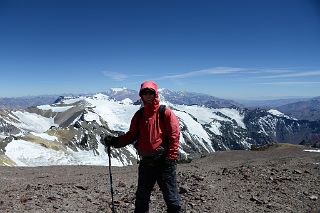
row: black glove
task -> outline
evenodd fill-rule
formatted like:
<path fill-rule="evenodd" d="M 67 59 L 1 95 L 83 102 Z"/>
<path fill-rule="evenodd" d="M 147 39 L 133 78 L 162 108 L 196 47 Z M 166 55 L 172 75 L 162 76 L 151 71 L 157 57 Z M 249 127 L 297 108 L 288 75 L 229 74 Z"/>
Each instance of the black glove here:
<path fill-rule="evenodd" d="M 109 135 L 101 135 L 101 143 L 105 146 L 107 147 L 111 146 L 115 146 L 118 142 L 118 137 L 116 137 Z"/>

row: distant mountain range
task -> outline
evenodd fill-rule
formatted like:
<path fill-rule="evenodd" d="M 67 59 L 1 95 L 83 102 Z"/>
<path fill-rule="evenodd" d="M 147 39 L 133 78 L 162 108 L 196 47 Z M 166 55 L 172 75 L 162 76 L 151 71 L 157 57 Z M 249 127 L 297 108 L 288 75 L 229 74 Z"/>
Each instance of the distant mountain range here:
<path fill-rule="evenodd" d="M 263 100 L 236 100 L 245 107 L 250 108 L 262 108 L 266 109 L 277 108 L 277 107 L 289 104 L 303 101 L 307 101 L 312 98 L 283 98 L 279 99 L 273 99 L 267 100 L 269 99 Z"/>
<path fill-rule="evenodd" d="M 306 100 L 288 104 L 277 107 L 278 110 L 290 116 L 292 116 L 298 119 L 305 120 L 315 121 L 316 120 L 320 120 L 320 96 L 310 99 Z"/>
<path fill-rule="evenodd" d="M 0 110 L 0 165 L 12 165 L 29 166 L 83 164 L 106 165 L 107 157 L 103 146 L 100 142 L 100 134 L 117 134 L 128 130 L 132 116 L 140 107 L 137 100 L 138 92 L 124 88 L 117 88 L 107 92 L 93 95 L 67 96 L 60 97 L 50 104 L 44 104 L 22 109 L 12 109 Z M 167 90 L 160 90 L 161 103 L 171 107 L 179 119 L 181 131 L 179 153 L 180 159 L 192 158 L 221 150 L 248 149 L 253 145 L 263 145 L 271 143 L 285 142 L 296 144 L 303 143 L 315 147 L 319 145 L 318 140 L 320 133 L 320 120 L 314 121 L 300 120 L 287 115 L 275 109 L 271 110 L 261 109 L 247 109 L 232 101 L 224 100 L 201 94 L 182 92 L 174 92 Z M 113 152 L 113 164 L 118 166 L 131 164 L 138 158 L 132 145 Z"/>
<path fill-rule="evenodd" d="M 215 108 L 228 107 L 246 108 L 251 109 L 260 108 L 268 110 L 271 109 L 275 109 L 297 119 L 315 121 L 320 119 L 320 97 L 308 98 L 293 98 L 269 100 L 231 100 L 223 99 L 200 93 L 173 91 L 166 89 L 160 89 L 159 92 L 162 97 L 169 102 L 174 104 L 197 105 Z M 12 98 L 0 98 L 0 109 L 23 109 L 28 107 L 49 104 L 51 104 L 58 100 L 59 102 L 59 97 L 69 96 L 90 95 L 94 94 L 65 94 L 63 95 L 52 95 L 32 96 Z M 118 101 L 120 101 L 127 98 L 139 104 L 139 98 L 138 91 L 129 89 L 124 87 L 120 88 L 112 88 L 107 91 L 101 93 L 111 97 Z"/>
<path fill-rule="evenodd" d="M 307 98 L 303 98 L 281 99 L 274 100 L 252 101 L 239 101 L 244 107 L 251 108 L 251 109 L 255 108 L 272 109 L 276 109 L 288 115 L 296 118 L 302 120 L 308 120 L 313 121 L 320 120 L 320 95 L 319 97 Z"/>
<path fill-rule="evenodd" d="M 85 93 L 74 94 L 64 93 L 66 94 L 54 95 L 41 95 L 35 96 L 15 97 L 8 97 L 0 98 L 0 109 L 22 109 L 30 107 L 35 106 L 54 103 L 59 97 L 70 96 L 88 95 L 92 95 L 92 93 L 88 93 L 84 94 Z"/>
<path fill-rule="evenodd" d="M 296 118 L 300 120 L 308 120 L 313 121 L 320 120 L 320 97 L 308 98 L 294 98 L 258 101 L 243 101 L 237 100 L 237 101 L 219 98 L 212 96 L 206 94 L 182 91 L 173 91 L 166 89 L 160 89 L 159 92 L 160 96 L 167 101 L 174 104 L 187 105 L 196 105 L 203 106 L 211 108 L 234 107 L 243 109 L 247 108 L 250 109 L 261 108 L 267 110 L 271 109 L 275 109 L 292 117 Z M 103 94 L 105 94 L 119 101 L 128 98 L 134 101 L 138 101 L 140 98 L 138 94 L 138 91 L 125 88 L 113 88 Z"/>
<path fill-rule="evenodd" d="M 166 89 L 160 89 L 159 92 L 160 96 L 167 101 L 174 104 L 195 105 L 197 105 L 209 107 L 241 107 L 242 105 L 231 100 L 227 100 L 218 98 L 204 94 L 199 93 L 185 92 L 177 91 L 173 91 Z M 102 94 L 105 94 L 115 99 L 116 100 L 120 101 L 126 98 L 128 98 L 132 100 L 139 100 L 140 98 L 138 92 L 138 91 L 125 88 L 114 88 Z"/>
<path fill-rule="evenodd" d="M 60 95 L 44 95 L 42 96 L 29 96 L 25 97 L 7 98 L 0 98 L 0 109 L 21 109 L 26 108 L 31 106 L 35 106 L 45 104 L 50 104 L 54 102 L 59 96 Z"/>

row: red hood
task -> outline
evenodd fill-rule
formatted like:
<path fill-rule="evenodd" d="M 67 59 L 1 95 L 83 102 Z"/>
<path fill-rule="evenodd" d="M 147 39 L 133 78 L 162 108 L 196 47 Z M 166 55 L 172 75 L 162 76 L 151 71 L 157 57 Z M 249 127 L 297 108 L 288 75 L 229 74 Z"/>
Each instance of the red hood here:
<path fill-rule="evenodd" d="M 146 81 L 141 84 L 139 94 L 141 98 L 140 91 L 146 88 L 150 88 L 154 90 L 155 90 L 156 94 L 155 95 L 155 99 L 152 105 L 147 105 L 144 103 L 145 112 L 146 112 L 149 117 L 151 112 L 151 114 L 157 111 L 159 107 L 158 89 L 158 87 L 156 83 L 152 81 Z"/>
<path fill-rule="evenodd" d="M 158 87 L 156 83 L 152 81 L 146 81 L 141 84 L 141 85 L 139 94 L 141 98 L 140 92 L 144 89 L 149 88 L 150 88 L 154 90 L 155 90 L 156 94 L 157 97 L 158 95 Z"/>

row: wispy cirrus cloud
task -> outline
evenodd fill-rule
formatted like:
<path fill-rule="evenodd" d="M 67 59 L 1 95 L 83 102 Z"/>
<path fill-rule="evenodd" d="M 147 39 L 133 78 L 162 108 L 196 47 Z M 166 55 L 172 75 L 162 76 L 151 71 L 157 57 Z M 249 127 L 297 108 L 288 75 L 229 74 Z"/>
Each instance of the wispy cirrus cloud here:
<path fill-rule="evenodd" d="M 287 68 L 255 68 L 233 67 L 213 67 L 211 68 L 205 69 L 187 72 L 185 72 L 177 74 L 168 74 L 164 76 L 157 78 L 157 80 L 168 79 L 181 79 L 201 76 L 212 75 L 237 74 L 241 74 L 247 78 L 248 77 L 259 78 L 280 78 L 291 77 L 314 76 L 320 76 L 320 71 L 299 71 Z"/>
<path fill-rule="evenodd" d="M 129 77 L 128 75 L 122 73 L 109 71 L 102 71 L 103 75 L 116 81 L 123 81 Z"/>
<path fill-rule="evenodd" d="M 284 85 L 284 86 L 287 85 L 307 85 L 316 84 L 320 84 L 320 81 L 290 81 L 292 82 L 288 81 L 284 82 L 283 81 L 281 82 L 267 82 L 257 83 L 255 84 L 262 85 L 281 85 L 279 86 Z"/>
<path fill-rule="evenodd" d="M 245 68 L 226 67 L 212 67 L 214 68 L 205 69 L 194 71 L 186 72 L 178 74 L 171 74 L 160 77 L 155 80 L 172 79 L 181 79 L 199 76 L 209 75 L 222 74 L 227 74 L 240 72 L 247 71 L 249 70 Z"/>
<path fill-rule="evenodd" d="M 277 85 L 282 85 L 305 84 L 318 84 L 318 81 L 300 81 L 302 80 L 307 80 L 302 77 L 316 77 L 320 76 L 320 70 L 298 70 L 287 68 L 255 68 L 233 67 L 213 67 L 211 68 L 205 69 L 180 73 L 176 74 L 166 74 L 158 78 L 150 74 L 140 75 L 142 74 L 130 74 L 130 75 L 118 72 L 108 71 L 102 71 L 103 75 L 116 81 L 123 81 L 129 78 L 151 78 L 155 80 L 164 80 L 169 79 L 174 80 L 190 78 L 197 77 L 202 77 L 212 75 L 233 75 L 233 77 L 237 77 L 239 79 L 252 79 L 250 80 L 259 79 L 279 79 L 300 78 L 299 81 L 292 81 L 270 82 L 257 82 L 254 84 Z M 315 80 L 320 80 L 320 79 L 312 79 Z"/>
<path fill-rule="evenodd" d="M 267 79 L 268 78 L 286 78 L 303 77 L 320 76 L 320 70 L 312 71 L 303 71 L 287 70 L 287 73 L 284 74 L 282 73 L 270 75 L 267 75 L 259 76 L 259 78 L 263 78 Z"/>

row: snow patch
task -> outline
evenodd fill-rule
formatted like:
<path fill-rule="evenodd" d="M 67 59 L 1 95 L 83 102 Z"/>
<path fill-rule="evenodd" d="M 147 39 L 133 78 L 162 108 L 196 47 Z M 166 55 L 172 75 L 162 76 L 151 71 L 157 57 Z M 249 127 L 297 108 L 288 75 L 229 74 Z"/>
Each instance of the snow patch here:
<path fill-rule="evenodd" d="M 103 125 L 102 124 L 100 121 L 99 115 L 95 114 L 97 113 L 90 112 L 88 112 L 84 114 L 84 120 L 89 121 L 89 122 L 96 121 L 99 125 Z"/>
<path fill-rule="evenodd" d="M 302 151 L 311 152 L 319 152 L 320 154 L 320 149 L 315 149 L 317 150 L 304 150 Z"/>
<path fill-rule="evenodd" d="M 68 97 L 70 98 L 65 97 L 65 99 L 61 102 L 64 104 L 71 105 L 77 102 L 82 101 L 86 99 L 86 97 L 82 96 L 80 97 Z"/>
<path fill-rule="evenodd" d="M 283 113 L 279 111 L 274 109 L 271 109 L 267 111 L 269 112 L 269 113 L 276 116 L 281 117 L 283 117 L 289 119 L 298 120 L 296 119 L 286 115 Z"/>
<path fill-rule="evenodd" d="M 98 99 L 93 99 L 87 98 L 86 101 L 93 106 L 92 110 L 98 115 L 106 121 L 108 122 L 108 125 L 110 129 L 117 131 L 128 131 L 130 126 L 130 122 L 135 112 L 141 107 L 136 105 L 128 104 L 125 105 L 121 103 L 116 101 L 103 99 L 104 100 Z"/>
<path fill-rule="evenodd" d="M 58 138 L 55 136 L 48 135 L 47 133 L 41 133 L 31 132 L 31 134 L 32 134 L 43 139 L 49 140 L 52 141 L 58 141 Z"/>
<path fill-rule="evenodd" d="M 237 124 L 239 126 L 244 129 L 246 129 L 246 127 L 243 120 L 245 115 L 241 115 L 239 111 L 237 109 L 221 108 L 217 109 L 213 109 L 202 106 L 192 105 L 194 106 L 179 105 L 175 105 L 178 110 L 184 111 L 190 114 L 196 118 L 201 124 L 207 124 L 213 121 L 214 120 L 223 121 L 227 121 L 232 122 L 233 119 Z M 225 116 L 218 115 L 221 114 Z"/>
<path fill-rule="evenodd" d="M 225 115 L 230 118 L 235 120 L 238 125 L 244 129 L 246 129 L 246 127 L 243 120 L 244 119 L 244 115 L 241 115 L 239 111 L 236 109 L 223 108 L 221 109 L 215 109 L 219 112 Z"/>
<path fill-rule="evenodd" d="M 32 167 L 37 166 L 67 165 L 99 165 L 104 166 L 108 165 L 108 157 L 104 149 L 105 147 L 100 143 L 98 143 L 97 151 L 101 154 L 97 155 L 93 150 L 89 151 L 82 150 L 74 151 L 68 148 L 65 150 L 55 150 L 44 147 L 38 144 L 23 140 L 14 140 L 6 146 L 6 154 L 9 158 L 15 162 L 17 166 L 28 166 Z M 112 166 L 119 166 L 130 165 L 131 162 L 122 162 L 116 158 L 111 159 Z"/>
<path fill-rule="evenodd" d="M 222 127 L 221 123 L 220 123 L 216 121 L 215 121 L 211 123 L 210 124 L 210 128 L 208 129 L 216 135 L 222 135 L 222 134 L 220 130 L 221 125 Z"/>
<path fill-rule="evenodd" d="M 119 102 L 126 105 L 134 104 L 133 103 L 133 101 L 131 99 L 127 98 L 126 98 L 121 101 Z"/>
<path fill-rule="evenodd" d="M 57 106 L 45 105 L 41 105 L 36 107 L 39 109 L 44 110 L 51 110 L 53 112 L 63 112 L 73 107 L 74 106 Z"/>
<path fill-rule="evenodd" d="M 11 113 L 17 117 L 18 117 L 17 123 L 10 122 L 11 124 L 23 129 L 28 130 L 39 133 L 44 132 L 50 128 L 51 126 L 55 126 L 54 119 L 55 118 L 47 118 L 37 114 L 33 113 L 19 111 L 16 111 Z M 16 119 L 14 116 L 10 115 L 11 118 Z"/>
<path fill-rule="evenodd" d="M 200 145 L 204 148 L 209 152 L 214 152 L 214 150 L 211 144 L 210 138 L 207 133 L 203 128 L 201 124 L 197 122 L 189 115 L 183 112 L 178 111 L 174 111 L 174 112 L 187 126 L 189 130 L 189 133 L 194 137 L 198 139 Z M 207 144 L 204 143 L 203 140 L 207 142 Z"/>
<path fill-rule="evenodd" d="M 117 92 L 115 93 L 120 92 L 128 89 L 126 87 L 122 87 L 120 88 L 113 88 L 109 89 L 113 92 Z"/>
<path fill-rule="evenodd" d="M 95 95 L 94 94 L 93 99 L 103 100 L 107 100 L 110 99 L 109 96 L 106 95 L 101 93 L 99 93 Z"/>

